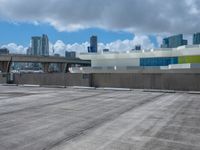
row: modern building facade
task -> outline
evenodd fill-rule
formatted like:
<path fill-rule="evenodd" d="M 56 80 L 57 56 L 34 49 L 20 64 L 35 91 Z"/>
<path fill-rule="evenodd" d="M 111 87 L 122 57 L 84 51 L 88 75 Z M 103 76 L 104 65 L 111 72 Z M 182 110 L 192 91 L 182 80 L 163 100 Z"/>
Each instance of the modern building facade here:
<path fill-rule="evenodd" d="M 162 42 L 161 48 L 176 48 L 180 46 L 187 45 L 188 43 L 188 41 L 183 39 L 183 34 L 178 34 L 180 35 L 176 35 L 166 38 L 163 39 L 163 44 Z"/>
<path fill-rule="evenodd" d="M 173 65 L 182 64 L 200 64 L 200 45 L 185 45 L 187 46 L 183 46 L 176 48 L 163 48 L 147 50 L 136 51 L 118 52 L 99 53 L 94 54 L 86 53 L 82 53 L 78 55 L 79 58 L 85 60 L 91 60 L 91 63 L 92 67 L 156 67 Z"/>
<path fill-rule="evenodd" d="M 195 33 L 193 36 L 193 43 L 194 45 L 199 44 L 200 44 L 200 33 Z"/>
<path fill-rule="evenodd" d="M 98 51 L 98 43 L 97 36 L 91 36 L 90 39 L 90 47 L 88 47 L 88 52 L 91 53 L 97 53 Z"/>
<path fill-rule="evenodd" d="M 49 43 L 48 36 L 46 35 L 42 35 L 42 37 L 38 36 L 36 36 L 32 37 L 31 44 L 31 48 L 32 50 L 31 55 L 47 56 L 49 55 Z"/>

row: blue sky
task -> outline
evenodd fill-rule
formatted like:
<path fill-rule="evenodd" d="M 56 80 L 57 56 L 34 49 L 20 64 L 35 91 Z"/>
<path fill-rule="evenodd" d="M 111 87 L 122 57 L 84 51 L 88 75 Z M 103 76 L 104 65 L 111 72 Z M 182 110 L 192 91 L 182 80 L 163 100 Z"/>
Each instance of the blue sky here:
<path fill-rule="evenodd" d="M 87 45 L 81 43 L 89 42 L 89 39 L 91 35 L 97 35 L 98 37 L 98 42 L 104 44 L 102 48 L 109 48 L 108 44 L 115 42 L 112 44 L 115 44 L 120 45 L 115 41 L 119 41 L 124 42 L 122 41 L 127 40 L 132 41 L 135 37 L 134 33 L 129 32 L 125 31 L 115 31 L 104 29 L 96 28 L 92 28 L 82 29 L 75 31 L 60 31 L 58 30 L 54 27 L 47 23 L 33 24 L 35 23 L 26 23 L 4 21 L 0 21 L 0 34 L 5 36 L 0 36 L 0 46 L 2 47 L 6 47 L 10 49 L 12 53 L 26 53 L 26 50 L 28 46 L 29 48 L 31 36 L 39 36 L 43 34 L 47 34 L 51 43 L 53 44 L 59 54 L 63 55 L 65 50 L 78 51 L 86 52 L 87 48 L 86 50 Z M 157 42 L 157 40 L 155 36 L 146 36 L 149 38 L 150 42 L 154 44 L 155 48 L 159 46 Z M 68 45 L 66 44 L 73 45 L 76 43 L 80 44 L 79 48 L 78 49 L 76 44 L 76 46 L 69 47 L 67 49 L 65 45 L 63 48 L 63 44 Z M 134 44 L 131 48 L 129 45 L 129 47 L 124 50 L 127 50 L 133 48 L 134 48 Z"/>
<path fill-rule="evenodd" d="M 0 36 L 0 45 L 14 42 L 15 43 L 28 46 L 31 38 L 31 36 L 37 36 L 43 34 L 47 34 L 51 42 L 55 43 L 57 40 L 61 40 L 66 43 L 70 44 L 77 43 L 82 43 L 88 41 L 91 35 L 97 35 L 98 37 L 99 42 L 104 43 L 109 43 L 118 40 L 124 40 L 129 39 L 129 40 L 133 39 L 134 35 L 134 34 L 128 32 L 116 31 L 117 32 L 112 31 L 95 28 L 85 29 L 81 29 L 83 30 L 69 32 L 65 31 L 60 32 L 58 31 L 53 27 L 47 24 L 42 24 L 36 25 L 28 23 L 16 23 L 4 21 L 0 21 L 0 34 L 5 36 Z"/>

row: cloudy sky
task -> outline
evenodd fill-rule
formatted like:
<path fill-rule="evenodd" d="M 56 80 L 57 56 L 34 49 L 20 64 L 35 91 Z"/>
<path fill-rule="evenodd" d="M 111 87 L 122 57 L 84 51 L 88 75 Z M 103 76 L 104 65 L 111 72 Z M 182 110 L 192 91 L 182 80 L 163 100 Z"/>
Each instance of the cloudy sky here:
<path fill-rule="evenodd" d="M 145 48 L 158 47 L 163 37 L 174 34 L 183 33 L 185 34 L 185 38 L 191 39 L 192 33 L 200 31 L 200 0 L 118 0 L 0 0 L 0 47 L 8 47 L 14 52 L 23 54 L 30 43 L 30 37 L 34 35 L 48 34 L 51 44 L 51 48 L 53 45 L 57 53 L 64 54 L 64 50 L 86 51 L 86 47 L 90 44 L 88 43 L 90 35 L 97 35 L 99 39 L 99 45 L 100 49 L 107 48 L 114 50 L 129 50 L 133 48 L 135 44 L 141 44 Z"/>

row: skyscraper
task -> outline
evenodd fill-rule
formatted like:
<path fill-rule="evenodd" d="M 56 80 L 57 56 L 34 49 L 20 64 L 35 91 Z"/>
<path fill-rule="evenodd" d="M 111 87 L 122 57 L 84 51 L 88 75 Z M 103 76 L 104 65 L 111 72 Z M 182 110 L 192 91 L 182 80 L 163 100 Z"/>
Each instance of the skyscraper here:
<path fill-rule="evenodd" d="M 33 48 L 29 47 L 26 52 L 27 55 L 32 55 L 32 49 Z"/>
<path fill-rule="evenodd" d="M 38 36 L 36 36 L 32 37 L 31 43 L 32 55 L 48 56 L 49 54 L 49 43 L 48 36 L 46 35 L 42 35 L 42 37 Z"/>
<path fill-rule="evenodd" d="M 41 37 L 37 36 L 33 36 L 35 37 L 32 37 L 31 44 L 32 51 L 32 55 L 40 55 L 41 47 Z"/>
<path fill-rule="evenodd" d="M 98 49 L 97 38 L 97 36 L 91 36 L 90 39 L 90 47 L 88 47 L 88 52 L 95 53 L 97 53 Z"/>
<path fill-rule="evenodd" d="M 193 36 L 193 44 L 195 45 L 196 44 L 200 44 L 200 33 L 195 33 Z"/>
<path fill-rule="evenodd" d="M 49 54 L 49 43 L 48 36 L 44 34 L 43 34 L 41 39 L 42 39 L 41 43 L 42 41 L 42 45 L 41 54 L 40 55 L 44 56 L 48 56 Z"/>
<path fill-rule="evenodd" d="M 166 38 L 163 39 L 163 44 L 160 46 L 163 48 L 175 48 L 183 45 L 187 45 L 188 42 L 186 42 L 188 41 L 183 39 L 183 35 L 182 34 L 178 34 L 180 35 L 177 35 Z"/>

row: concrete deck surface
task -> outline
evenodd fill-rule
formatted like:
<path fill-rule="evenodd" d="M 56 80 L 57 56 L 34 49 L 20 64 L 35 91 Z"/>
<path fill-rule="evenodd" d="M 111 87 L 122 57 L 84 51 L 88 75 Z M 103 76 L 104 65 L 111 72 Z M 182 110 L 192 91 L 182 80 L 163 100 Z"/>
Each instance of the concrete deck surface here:
<path fill-rule="evenodd" d="M 0 150 L 200 150 L 200 94 L 176 93 L 143 92 L 139 91 L 123 91 L 101 90 L 73 89 L 29 87 L 18 87 L 0 86 Z"/>

